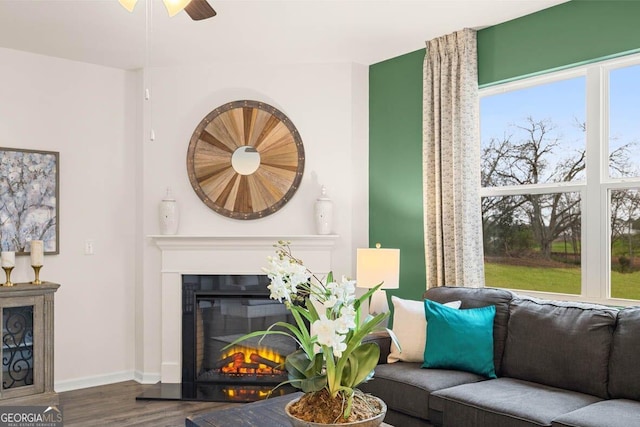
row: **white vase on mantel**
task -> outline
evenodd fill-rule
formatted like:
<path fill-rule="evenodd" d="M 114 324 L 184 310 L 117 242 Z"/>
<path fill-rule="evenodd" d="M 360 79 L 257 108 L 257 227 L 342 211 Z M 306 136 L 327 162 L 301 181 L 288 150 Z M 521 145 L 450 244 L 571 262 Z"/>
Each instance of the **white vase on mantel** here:
<path fill-rule="evenodd" d="M 331 234 L 333 214 L 333 203 L 327 196 L 326 191 L 326 187 L 322 185 L 321 192 L 321 196 L 316 201 L 314 207 L 314 216 L 317 234 L 322 235 L 326 235 Z"/>
<path fill-rule="evenodd" d="M 161 235 L 175 235 L 178 229 L 179 213 L 177 202 L 173 197 L 171 190 L 171 188 L 167 188 L 166 195 L 164 199 L 160 202 L 159 209 L 160 231 Z"/>

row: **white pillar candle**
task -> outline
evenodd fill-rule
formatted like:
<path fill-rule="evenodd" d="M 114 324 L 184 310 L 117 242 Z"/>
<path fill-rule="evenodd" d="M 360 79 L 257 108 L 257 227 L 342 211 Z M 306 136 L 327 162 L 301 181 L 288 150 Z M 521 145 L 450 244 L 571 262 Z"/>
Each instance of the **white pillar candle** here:
<path fill-rule="evenodd" d="M 11 251 L 3 251 L 0 253 L 1 265 L 3 267 L 15 267 L 15 252 Z"/>
<path fill-rule="evenodd" d="M 43 266 L 43 240 L 31 240 L 31 266 Z"/>

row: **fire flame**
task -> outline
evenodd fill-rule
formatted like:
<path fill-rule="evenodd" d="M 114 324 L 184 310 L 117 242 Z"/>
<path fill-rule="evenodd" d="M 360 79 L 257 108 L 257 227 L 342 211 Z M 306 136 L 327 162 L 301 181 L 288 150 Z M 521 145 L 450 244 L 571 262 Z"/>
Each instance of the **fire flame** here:
<path fill-rule="evenodd" d="M 240 388 L 226 389 L 225 393 L 229 399 L 234 400 L 234 399 L 243 400 L 248 397 L 255 398 L 259 401 L 268 397 L 271 391 L 265 390 L 259 390 L 248 388 Z"/>
<path fill-rule="evenodd" d="M 283 368 L 279 366 L 284 364 L 285 358 L 281 355 L 272 349 L 264 346 L 258 347 L 248 347 L 240 345 L 236 345 L 222 354 L 220 361 L 225 363 L 220 368 L 221 373 L 230 374 L 271 375 L 279 375 L 283 372 Z"/>

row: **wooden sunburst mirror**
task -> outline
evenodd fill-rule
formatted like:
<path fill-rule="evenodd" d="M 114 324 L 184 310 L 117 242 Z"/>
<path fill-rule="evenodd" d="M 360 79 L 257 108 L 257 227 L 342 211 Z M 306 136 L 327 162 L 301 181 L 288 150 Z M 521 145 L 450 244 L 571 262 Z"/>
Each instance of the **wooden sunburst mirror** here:
<path fill-rule="evenodd" d="M 209 207 L 219 214 L 236 219 L 257 219 L 273 214 L 285 205 L 297 191 L 303 175 L 305 158 L 303 144 L 298 132 L 287 116 L 273 106 L 257 101 L 242 100 L 225 104 L 210 112 L 197 126 L 190 140 L 187 157 L 187 166 L 190 182 L 198 197 Z"/>

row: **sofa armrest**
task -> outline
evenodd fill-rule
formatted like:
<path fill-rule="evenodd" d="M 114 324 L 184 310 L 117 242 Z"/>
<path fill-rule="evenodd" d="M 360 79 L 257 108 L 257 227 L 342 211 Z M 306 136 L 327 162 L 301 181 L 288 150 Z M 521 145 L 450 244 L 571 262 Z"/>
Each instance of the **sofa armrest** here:
<path fill-rule="evenodd" d="M 374 331 L 368 335 L 363 339 L 363 343 L 368 342 L 374 342 L 379 345 L 380 351 L 380 356 L 377 364 L 387 364 L 387 356 L 390 354 L 391 338 L 387 331 Z"/>

